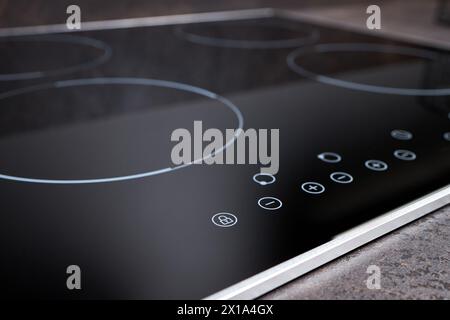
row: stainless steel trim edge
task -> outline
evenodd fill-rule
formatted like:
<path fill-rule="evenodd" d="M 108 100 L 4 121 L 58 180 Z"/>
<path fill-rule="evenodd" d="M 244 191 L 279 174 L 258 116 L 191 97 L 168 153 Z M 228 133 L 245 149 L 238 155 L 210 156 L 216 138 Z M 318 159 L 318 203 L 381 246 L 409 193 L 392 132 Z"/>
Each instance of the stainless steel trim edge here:
<path fill-rule="evenodd" d="M 284 262 L 234 285 L 205 298 L 206 300 L 216 299 L 220 300 L 233 299 L 254 299 L 306 273 L 388 233 L 450 203 L 450 185 L 445 187 L 363 224 L 344 233 L 339 235 L 332 240 L 322 245 Z"/>
<path fill-rule="evenodd" d="M 270 8 L 261 8 L 257 9 L 238 10 L 185 14 L 135 18 L 94 21 L 90 21 L 82 22 L 81 29 L 77 30 L 69 30 L 65 24 L 42 25 L 5 28 L 0 28 L 0 37 L 13 36 L 22 36 L 53 33 L 73 33 L 86 31 L 118 29 L 155 26 L 171 25 L 193 23 L 220 21 L 238 20 L 256 18 L 273 17 L 275 9 Z"/>

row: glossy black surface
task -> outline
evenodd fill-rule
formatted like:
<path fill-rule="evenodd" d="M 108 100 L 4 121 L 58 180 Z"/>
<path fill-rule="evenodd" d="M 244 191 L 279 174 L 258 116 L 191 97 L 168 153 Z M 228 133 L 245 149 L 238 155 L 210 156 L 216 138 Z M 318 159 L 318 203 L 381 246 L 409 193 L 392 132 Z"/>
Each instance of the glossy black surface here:
<path fill-rule="evenodd" d="M 112 183 L 68 185 L 27 183 L 0 179 L 1 210 L 0 214 L 2 294 L 7 297 L 71 298 L 203 298 L 324 243 L 341 232 L 449 184 L 450 177 L 450 144 L 443 135 L 450 131 L 449 96 L 418 96 L 374 93 L 335 86 L 301 76 L 287 66 L 287 56 L 300 46 L 297 40 L 306 38 L 305 49 L 320 43 L 372 44 L 415 47 L 369 36 L 276 19 L 257 19 L 247 21 L 80 32 L 76 36 L 96 39 L 111 48 L 111 56 L 102 62 L 105 46 L 98 48 L 40 41 L 37 35 L 27 42 L 19 38 L 1 40 L 0 47 L 9 54 L 1 57 L 0 75 L 48 70 L 47 74 L 33 79 L 0 81 L 0 174 L 40 179 L 90 179 L 128 175 L 171 167 L 171 132 L 178 128 L 192 129 L 194 120 L 203 120 L 204 128 L 237 128 L 237 116 L 219 102 L 189 92 L 144 85 L 98 84 L 58 87 L 64 80 L 102 78 L 148 78 L 179 82 L 206 89 L 228 98 L 242 111 L 245 128 L 280 128 L 280 170 L 274 183 L 264 186 L 256 184 L 252 178 L 259 170 L 259 165 L 195 165 L 171 172 L 140 179 Z M 344 52 L 305 55 L 294 61 L 312 72 L 343 80 L 390 88 L 435 89 L 450 88 L 448 56 L 446 52 L 422 48 L 439 58 L 432 60 L 391 53 Z M 82 291 L 69 291 L 66 287 L 66 267 L 73 264 L 80 265 L 82 272 Z M 212 224 L 211 217 L 220 212 L 234 213 L 239 219 L 234 226 L 222 228 Z M 278 210 L 265 210 L 257 205 L 262 197 L 278 197 L 284 205 Z M 308 194 L 301 189 L 302 184 L 309 181 L 321 183 L 326 189 L 322 194 Z M 378 159 L 388 163 L 388 170 L 381 172 L 369 170 L 364 164 L 369 159 Z M 355 179 L 350 184 L 340 184 L 329 179 L 332 172 L 347 172 Z M 413 161 L 401 161 L 393 155 L 398 148 L 413 151 L 418 157 Z M 323 152 L 335 152 L 343 157 L 340 163 L 326 163 L 316 157 Z M 403 141 L 394 139 L 390 132 L 397 128 L 413 133 L 413 140 Z M 83 68 L 59 75 L 56 69 L 82 64 Z M 186 34 L 201 36 L 202 41 L 192 41 Z M 235 40 L 222 45 L 220 39 Z"/>

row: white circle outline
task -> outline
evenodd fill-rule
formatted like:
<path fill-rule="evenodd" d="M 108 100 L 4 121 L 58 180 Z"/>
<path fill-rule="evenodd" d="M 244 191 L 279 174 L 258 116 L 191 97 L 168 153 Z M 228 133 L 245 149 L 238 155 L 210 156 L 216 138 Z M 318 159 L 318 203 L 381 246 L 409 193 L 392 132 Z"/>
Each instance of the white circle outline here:
<path fill-rule="evenodd" d="M 326 189 L 322 184 L 315 182 L 306 182 L 301 185 L 301 189 L 305 192 L 310 194 L 314 194 L 315 195 L 324 193 Z M 305 189 L 307 188 L 305 186 L 308 184 L 312 184 L 320 186 L 323 189 L 320 191 L 315 191 L 313 192 Z"/>
<path fill-rule="evenodd" d="M 228 99 L 205 89 L 177 82 L 163 80 L 144 78 L 88 78 L 84 79 L 64 80 L 42 85 L 38 85 L 15 90 L 0 94 L 0 100 L 22 94 L 46 89 L 90 85 L 109 84 L 120 85 L 125 84 L 151 86 L 169 88 L 194 93 L 220 102 L 233 112 L 238 120 L 238 126 L 233 137 L 227 143 L 213 153 L 218 153 L 223 151 L 234 143 L 243 130 L 244 121 L 243 116 L 239 109 Z M 123 181 L 143 178 L 169 172 L 187 167 L 193 164 L 200 163 L 214 155 L 212 153 L 203 157 L 181 165 L 136 174 L 121 176 L 93 179 L 75 179 L 71 180 L 61 179 L 41 179 L 7 175 L 0 173 L 0 179 L 22 182 L 42 184 L 83 184 L 106 183 Z"/>
<path fill-rule="evenodd" d="M 370 160 L 365 161 L 365 166 L 370 170 L 380 172 L 388 170 L 389 167 L 387 163 L 383 161 L 379 160 L 372 159 Z M 383 166 L 383 168 L 379 169 L 374 168 L 369 165 L 370 162 L 377 162 L 382 164 Z"/>
<path fill-rule="evenodd" d="M 409 141 L 413 139 L 414 137 L 414 135 L 410 132 L 406 130 L 400 129 L 395 129 L 391 131 L 391 137 L 397 140 L 404 141 Z M 402 137 L 396 135 L 396 133 L 400 134 L 404 134 L 408 137 L 404 138 L 400 138 Z"/>
<path fill-rule="evenodd" d="M 237 224 L 238 220 L 237 216 L 236 216 L 233 214 L 226 212 L 215 213 L 211 218 L 211 222 L 212 220 L 213 224 L 219 227 L 226 228 L 231 227 Z M 225 215 L 232 216 L 234 218 L 234 222 L 232 224 L 226 225 L 217 224 L 214 220 L 215 217 L 219 215 Z"/>
<path fill-rule="evenodd" d="M 264 186 L 264 185 L 268 185 L 274 183 L 276 180 L 275 176 L 271 174 L 267 173 L 258 173 L 253 176 L 253 181 L 256 182 L 256 183 Z M 271 177 L 271 181 L 268 182 L 264 181 L 258 181 L 256 178 L 260 176 L 264 176 Z"/>
<path fill-rule="evenodd" d="M 175 27 L 174 32 L 176 35 L 192 43 L 209 46 L 227 48 L 250 49 L 278 49 L 298 47 L 317 42 L 320 38 L 320 33 L 318 29 L 312 28 L 311 32 L 306 36 L 301 38 L 297 38 L 278 40 L 239 40 L 204 36 L 186 31 L 182 28 L 186 26 L 182 25 Z M 297 31 L 297 29 L 289 28 L 286 26 L 280 26 Z"/>
<path fill-rule="evenodd" d="M 394 151 L 394 156 L 398 159 L 404 161 L 413 161 L 417 159 L 417 155 L 413 152 L 409 150 L 401 149 L 399 149 Z M 401 152 L 408 153 L 414 157 L 412 158 L 405 158 L 399 155 L 399 153 L 403 153 Z"/>
<path fill-rule="evenodd" d="M 445 132 L 443 136 L 446 141 L 450 141 L 450 132 Z"/>
<path fill-rule="evenodd" d="M 348 184 L 353 182 L 354 180 L 353 176 L 345 172 L 332 172 L 334 173 L 330 174 L 330 179 L 337 183 L 344 184 Z M 342 181 L 335 178 L 334 177 L 335 175 L 339 175 L 338 174 L 346 176 L 350 178 L 350 180 L 348 181 Z"/>
<path fill-rule="evenodd" d="M 0 81 L 6 81 L 25 80 L 42 78 L 44 77 L 57 76 L 95 67 L 109 60 L 112 55 L 112 48 L 104 42 L 96 39 L 83 36 L 67 35 L 50 35 L 46 36 L 40 36 L 36 38 L 31 38 L 27 37 L 23 38 L 18 37 L 16 38 L 10 38 L 0 39 L 0 42 L 8 41 L 17 42 L 47 42 L 66 43 L 75 44 L 92 47 L 96 49 L 104 50 L 101 56 L 87 62 L 53 70 L 36 71 L 4 74 L 0 74 Z"/>
<path fill-rule="evenodd" d="M 436 89 L 422 89 L 400 88 L 372 85 L 343 80 L 315 73 L 300 66 L 295 61 L 298 57 L 307 53 L 316 53 L 343 52 L 347 51 L 362 52 L 394 53 L 408 55 L 433 61 L 437 60 L 438 54 L 428 50 L 420 49 L 404 46 L 375 44 L 371 43 L 345 43 L 335 44 L 330 43 L 315 45 L 309 47 L 296 49 L 288 55 L 287 60 L 288 67 L 297 74 L 324 84 L 331 85 L 338 87 L 355 90 L 375 93 L 399 95 L 410 96 L 446 96 L 450 95 L 450 88 Z"/>
<path fill-rule="evenodd" d="M 338 154 L 333 152 L 324 152 L 317 155 L 317 157 L 321 160 L 328 163 L 338 163 L 342 161 L 342 157 Z M 335 160 L 326 159 L 325 156 L 328 156 L 326 155 L 332 156 L 336 158 Z"/>
<path fill-rule="evenodd" d="M 263 209 L 272 211 L 281 208 L 283 204 L 281 200 L 277 198 L 273 197 L 263 197 L 258 200 L 258 205 Z M 275 201 L 279 203 L 280 204 L 276 207 L 272 208 L 264 207 L 261 203 L 261 201 L 266 200 L 266 199 Z"/>

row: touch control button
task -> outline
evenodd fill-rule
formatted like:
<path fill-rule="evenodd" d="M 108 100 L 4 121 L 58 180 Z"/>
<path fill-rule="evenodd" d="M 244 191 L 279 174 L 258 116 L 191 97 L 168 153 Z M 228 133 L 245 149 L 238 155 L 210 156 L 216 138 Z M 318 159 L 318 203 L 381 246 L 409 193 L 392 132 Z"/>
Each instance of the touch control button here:
<path fill-rule="evenodd" d="M 311 194 L 320 194 L 324 192 L 325 191 L 325 187 L 321 184 L 316 182 L 305 182 L 307 183 L 303 183 L 301 187 L 303 191 L 304 191 Z"/>
<path fill-rule="evenodd" d="M 369 169 L 375 171 L 385 171 L 388 169 L 388 165 L 384 162 L 379 160 L 369 160 L 365 162 L 365 166 Z"/>
<path fill-rule="evenodd" d="M 408 161 L 412 161 L 416 159 L 417 157 L 415 153 L 411 151 L 407 150 L 397 150 L 394 152 L 394 156 L 399 159 L 401 160 Z"/>
<path fill-rule="evenodd" d="M 330 177 L 334 182 L 343 184 L 347 184 L 353 182 L 353 178 L 350 174 L 343 172 L 335 172 L 331 174 Z"/>
<path fill-rule="evenodd" d="M 342 158 L 339 154 L 331 152 L 323 152 L 317 156 L 319 159 L 325 162 L 332 163 L 337 163 L 341 161 L 342 159 Z"/>
<path fill-rule="evenodd" d="M 234 214 L 223 212 L 222 213 L 218 213 L 214 215 L 211 219 L 214 224 L 219 227 L 229 227 L 233 226 L 237 223 L 238 219 L 237 218 Z"/>
<path fill-rule="evenodd" d="M 450 132 L 446 132 L 444 135 L 444 139 L 448 141 L 450 141 Z"/>
<path fill-rule="evenodd" d="M 276 210 L 282 207 L 282 202 L 278 198 L 272 197 L 263 197 L 258 200 L 258 205 L 262 208 L 268 210 Z"/>
<path fill-rule="evenodd" d="M 392 137 L 398 140 L 402 140 L 407 141 L 405 140 L 410 140 L 413 138 L 413 134 L 405 130 L 397 130 L 399 129 L 391 131 L 391 135 Z"/>
<path fill-rule="evenodd" d="M 275 176 L 272 175 L 267 173 L 258 173 L 253 176 L 253 180 L 257 183 L 261 185 L 266 185 L 274 183 L 276 180 Z"/>

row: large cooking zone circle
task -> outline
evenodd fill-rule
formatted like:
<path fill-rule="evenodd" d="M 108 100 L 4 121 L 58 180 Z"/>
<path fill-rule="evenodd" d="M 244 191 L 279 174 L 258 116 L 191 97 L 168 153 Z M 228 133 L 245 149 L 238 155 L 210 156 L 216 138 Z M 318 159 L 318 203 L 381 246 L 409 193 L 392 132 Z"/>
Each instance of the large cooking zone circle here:
<path fill-rule="evenodd" d="M 84 154 L 80 153 L 77 148 L 102 135 L 102 142 L 85 147 L 83 152 L 101 153 L 102 144 L 108 144 L 108 148 L 117 156 L 129 152 L 128 158 L 121 159 L 112 170 L 123 169 L 130 172 L 128 161 L 141 161 L 140 168 L 148 166 L 151 159 L 162 154 L 170 157 L 169 149 L 161 150 L 160 146 L 167 147 L 170 143 L 170 133 L 175 129 L 170 126 L 192 126 L 191 114 L 193 119 L 202 120 L 202 116 L 214 123 L 222 123 L 226 117 L 227 125 L 237 119 L 236 134 L 214 153 L 219 153 L 234 144 L 243 127 L 243 117 L 238 107 L 226 98 L 205 89 L 181 83 L 156 79 L 138 78 L 92 78 L 58 81 L 53 83 L 29 87 L 0 94 L 0 101 L 4 104 L 9 100 L 19 99 L 19 101 L 9 101 L 9 108 L 21 108 L 18 102 L 32 110 L 34 101 L 45 99 L 42 104 L 34 106 L 47 110 L 47 106 L 56 105 L 54 113 L 59 117 L 71 118 L 70 114 L 82 107 L 81 101 L 91 106 L 81 113 L 90 112 L 89 117 L 84 116 L 81 122 L 82 128 L 67 128 L 76 137 L 71 141 L 61 141 L 65 134 L 58 131 L 51 134 L 53 130 L 58 130 L 58 125 L 31 133 L 33 139 L 41 135 L 52 134 L 38 142 L 34 141 L 20 142 L 26 134 L 19 129 L 19 135 L 13 135 L 14 142 L 9 145 L 7 139 L 0 139 L 3 154 L 0 158 L 0 164 L 16 171 L 31 170 L 39 175 L 41 169 L 48 170 L 53 174 L 57 169 L 48 168 L 54 166 L 61 166 L 59 174 L 75 174 L 66 168 L 68 162 L 84 161 L 83 164 L 71 165 L 77 170 L 89 167 L 90 158 L 83 159 Z M 5 173 L 5 167 L 1 169 L 0 179 L 21 182 L 43 184 L 87 184 L 116 182 L 142 178 L 166 173 L 199 163 L 212 156 L 203 154 L 203 158 L 195 159 L 191 162 L 176 166 L 159 167 L 158 169 L 105 177 L 84 179 L 59 179 L 25 176 Z M 89 124 L 92 116 L 99 112 L 92 109 L 99 101 L 111 109 L 113 104 L 125 108 L 124 114 L 120 115 L 121 119 L 113 126 L 113 130 L 107 128 L 115 121 L 114 117 L 107 118 L 100 126 L 90 131 Z M 151 115 L 141 111 L 134 114 L 129 110 L 133 104 L 149 104 L 158 100 L 166 101 L 168 97 L 179 95 L 179 99 L 171 104 L 155 109 L 147 110 Z M 89 175 L 94 175 L 105 166 L 111 165 L 112 160 L 102 154 L 101 161 L 95 161 Z M 115 133 L 116 129 L 126 132 L 125 128 L 133 131 L 128 144 L 132 144 L 137 140 L 141 140 L 132 150 L 127 148 L 127 141 L 122 141 L 123 132 Z M 72 94 L 80 100 L 75 103 L 71 102 L 70 92 L 59 92 L 62 90 L 84 90 Z M 194 99 L 191 106 L 185 98 L 185 94 Z M 61 154 L 66 163 L 53 160 Z M 53 144 L 59 144 L 60 150 L 51 150 Z M 20 160 L 26 161 L 26 165 L 15 165 Z M 165 159 L 154 166 L 167 164 Z M 117 144 L 126 150 L 117 151 Z M 115 94 L 123 89 L 127 94 Z M 83 139 L 81 143 L 77 140 L 81 134 Z M 46 158 L 53 164 L 44 164 Z M 34 123 L 39 120 L 27 118 Z M 39 154 L 43 152 L 47 153 L 45 157 Z M 133 168 L 139 167 L 133 162 Z M 126 117 L 134 117 L 127 121 Z M 39 109 L 38 113 L 45 112 Z M 129 127 L 124 128 L 127 122 Z M 47 113 L 46 118 L 51 118 Z"/>
<path fill-rule="evenodd" d="M 319 40 L 320 34 L 317 29 L 310 27 L 294 25 L 277 21 L 270 22 L 252 21 L 228 21 L 226 22 L 205 23 L 189 25 L 182 25 L 175 27 L 175 34 L 189 42 L 201 45 L 226 48 L 249 49 L 272 49 L 293 48 L 315 43 Z"/>
<path fill-rule="evenodd" d="M 369 43 L 334 43 L 332 44 L 321 44 L 297 49 L 289 54 L 287 58 L 287 64 L 291 70 L 304 77 L 325 84 L 353 90 L 363 91 L 373 93 L 409 96 L 445 96 L 450 95 L 450 88 L 444 83 L 434 83 L 433 79 L 437 69 L 442 69 L 443 64 L 448 64 L 449 56 L 428 50 L 395 45 L 388 45 Z M 409 83 L 403 87 L 396 86 L 394 81 L 400 81 L 394 77 L 385 77 L 380 80 L 373 80 L 375 83 L 365 83 L 343 79 L 353 69 L 358 73 L 358 63 L 362 61 L 371 61 L 369 56 L 373 56 L 372 63 L 373 70 L 380 69 L 385 64 L 391 64 L 395 67 L 407 67 L 406 63 L 415 64 L 416 71 L 410 73 L 417 78 L 416 84 L 417 88 L 407 87 L 412 80 L 408 77 L 399 80 Z M 328 74 L 326 72 L 334 68 L 336 72 Z M 314 61 L 304 62 L 305 59 L 314 59 Z M 392 80 L 392 86 L 385 83 Z M 323 68 L 321 71 L 313 70 Z"/>
<path fill-rule="evenodd" d="M 0 51 L 2 54 L 2 58 L 0 62 L 0 81 L 26 80 L 35 79 L 52 76 L 59 76 L 95 67 L 104 63 L 111 57 L 112 51 L 109 45 L 99 40 L 83 36 L 67 35 L 39 35 L 37 36 L 30 36 L 10 37 L 0 38 Z"/>

